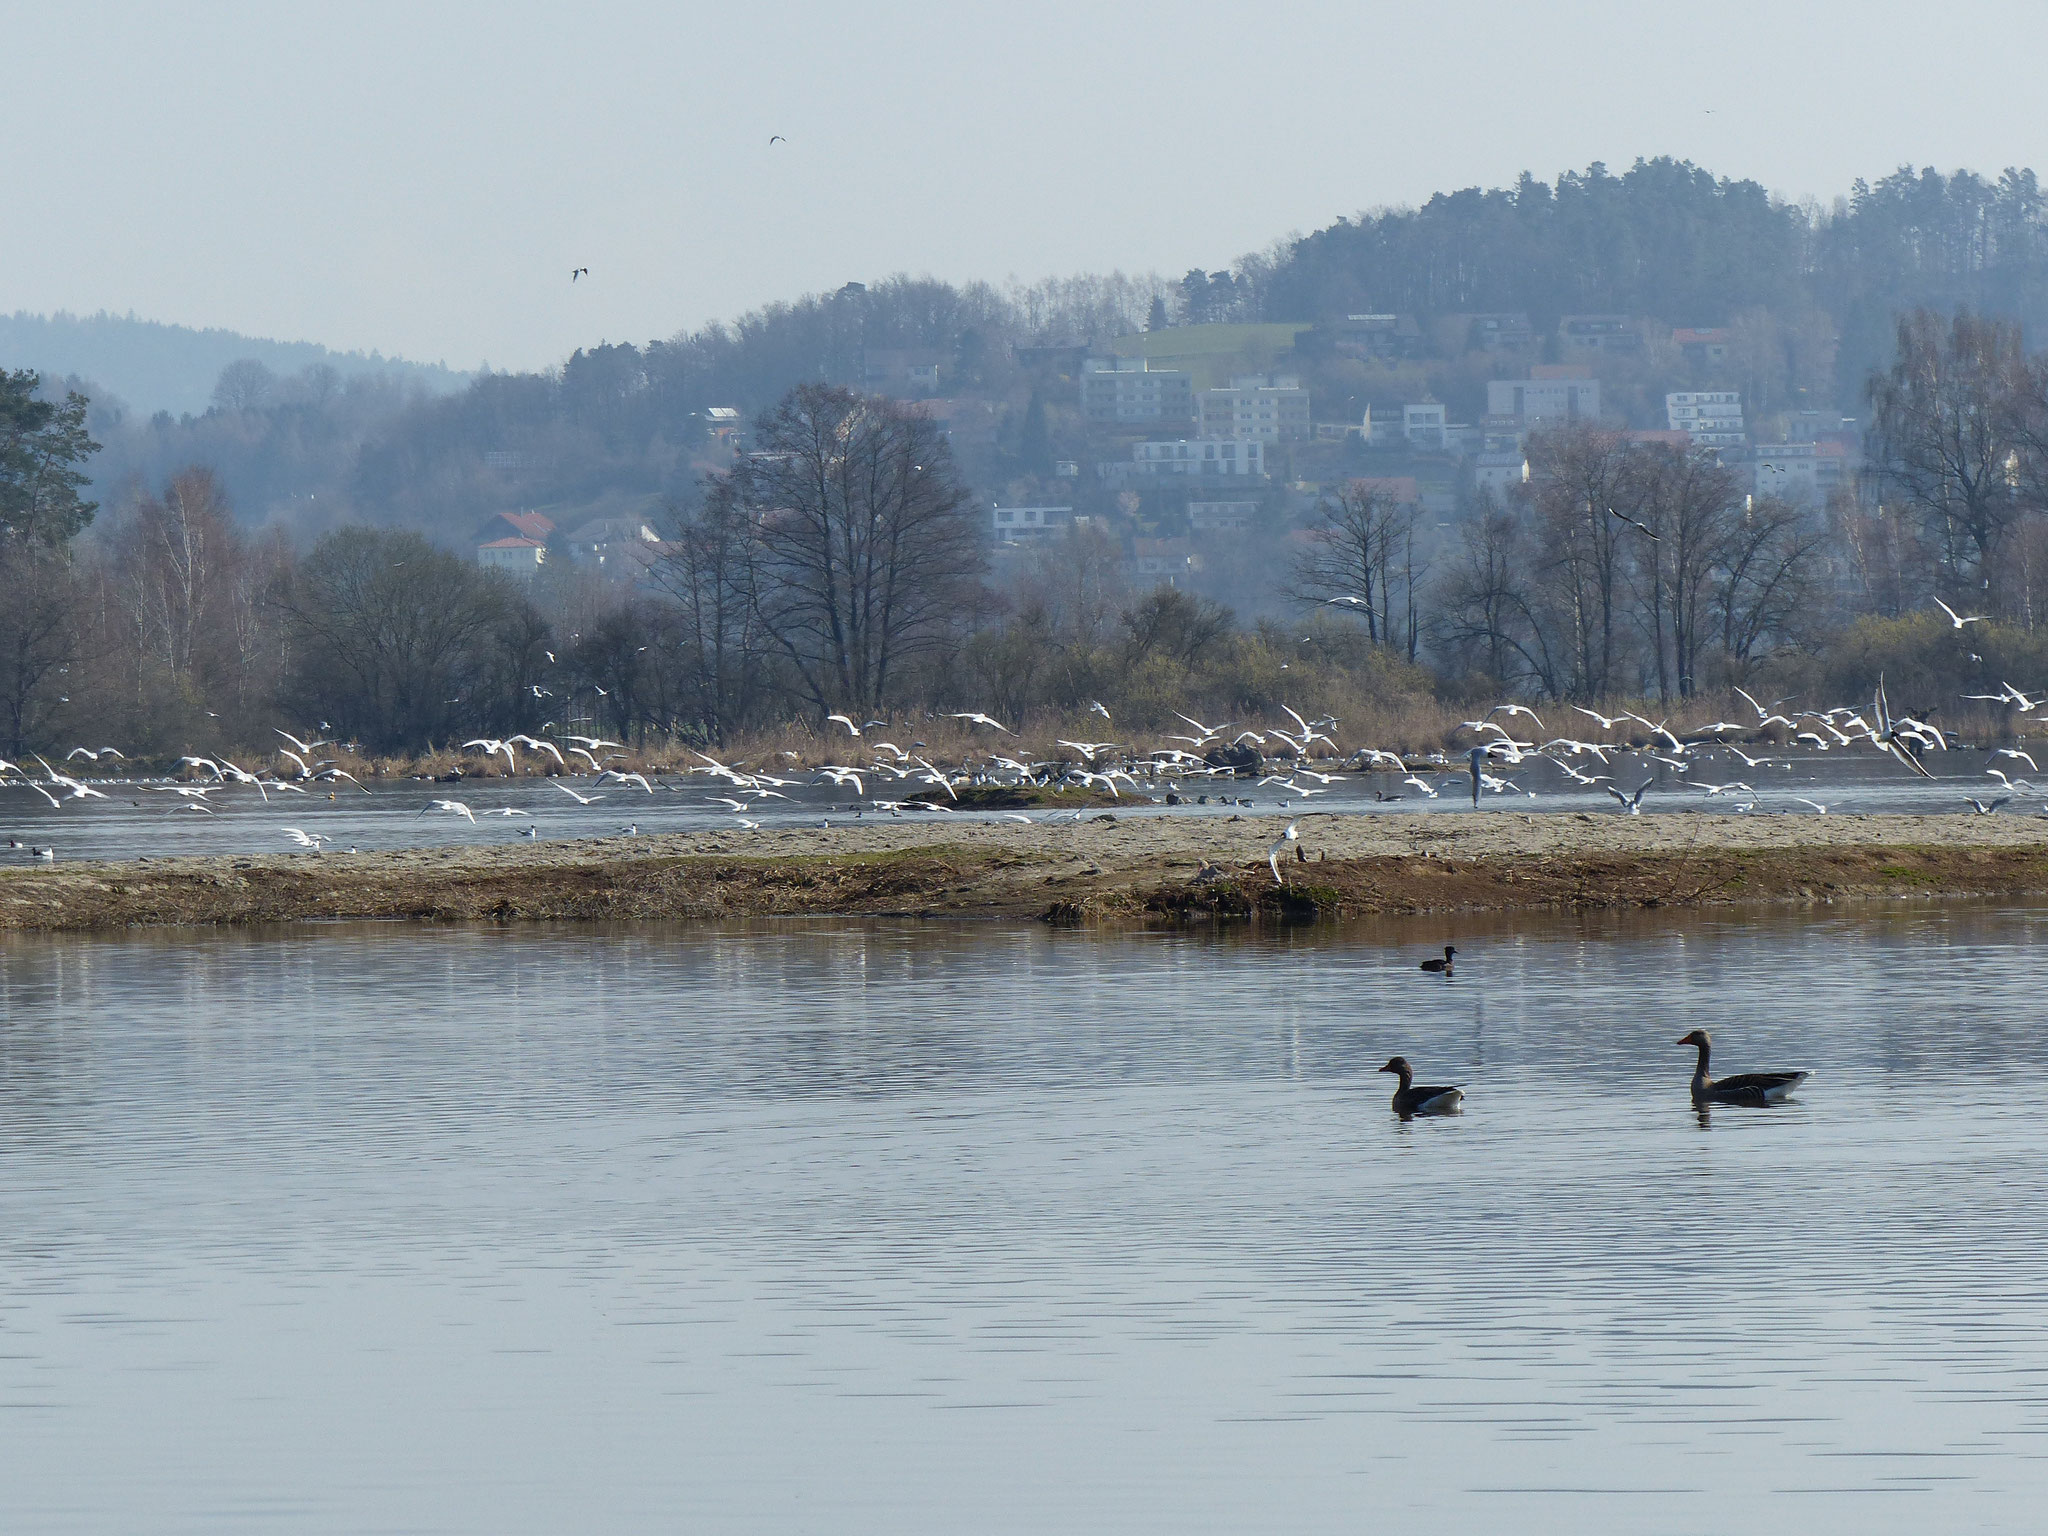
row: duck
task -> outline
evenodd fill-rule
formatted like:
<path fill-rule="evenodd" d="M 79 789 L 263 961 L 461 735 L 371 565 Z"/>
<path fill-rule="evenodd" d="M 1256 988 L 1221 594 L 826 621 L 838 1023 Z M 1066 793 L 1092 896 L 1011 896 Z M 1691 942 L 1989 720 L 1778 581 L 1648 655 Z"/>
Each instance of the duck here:
<path fill-rule="evenodd" d="M 1391 1100 L 1393 1110 L 1404 1119 L 1417 1114 L 1432 1115 L 1460 1113 L 1463 1095 L 1460 1087 L 1448 1085 L 1416 1087 L 1413 1083 L 1413 1069 L 1403 1056 L 1394 1056 L 1378 1071 L 1397 1075 L 1400 1082 Z"/>
<path fill-rule="evenodd" d="M 1813 1074 L 1805 1070 L 1779 1071 L 1743 1074 L 1717 1080 L 1708 1075 L 1711 1038 L 1706 1030 L 1694 1029 L 1675 1043 L 1697 1047 L 1697 1063 L 1690 1087 L 1693 1100 L 1696 1104 L 1718 1103 L 1763 1108 L 1784 1099 Z"/>
<path fill-rule="evenodd" d="M 1445 945 L 1442 959 L 1432 958 L 1421 962 L 1419 968 L 1427 972 L 1451 973 L 1453 969 L 1453 958 L 1457 952 L 1455 946 Z"/>

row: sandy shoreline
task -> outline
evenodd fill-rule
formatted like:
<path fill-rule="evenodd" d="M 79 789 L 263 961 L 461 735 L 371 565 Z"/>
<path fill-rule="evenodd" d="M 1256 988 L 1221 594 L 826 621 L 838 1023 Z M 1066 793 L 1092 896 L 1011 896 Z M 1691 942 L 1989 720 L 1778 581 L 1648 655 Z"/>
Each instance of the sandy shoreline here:
<path fill-rule="evenodd" d="M 1275 886 L 1265 852 L 1284 824 L 1277 818 L 1095 817 L 1067 823 L 896 821 L 755 833 L 649 836 L 373 853 L 163 859 L 0 870 L 0 929 L 80 930 L 334 918 L 522 921 L 862 913 L 1089 921 L 1175 921 L 1193 917 L 1651 906 L 1785 900 L 1822 901 L 1949 895 L 2048 896 L 2048 819 L 2004 816 L 1642 816 L 1493 812 L 1466 817 L 1311 814 L 1297 820 L 1308 862 L 1284 862 L 1285 886 Z"/>

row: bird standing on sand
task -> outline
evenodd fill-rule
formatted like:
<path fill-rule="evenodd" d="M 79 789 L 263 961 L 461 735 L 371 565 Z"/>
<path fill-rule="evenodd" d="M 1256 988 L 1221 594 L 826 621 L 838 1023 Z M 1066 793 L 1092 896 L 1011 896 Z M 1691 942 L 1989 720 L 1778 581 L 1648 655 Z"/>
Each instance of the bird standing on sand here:
<path fill-rule="evenodd" d="M 1413 1084 L 1413 1069 L 1403 1056 L 1394 1056 L 1378 1071 L 1398 1075 L 1398 1086 L 1392 1097 L 1392 1109 L 1404 1120 L 1415 1115 L 1441 1115 L 1461 1113 L 1462 1089 L 1453 1085 L 1417 1086 Z"/>

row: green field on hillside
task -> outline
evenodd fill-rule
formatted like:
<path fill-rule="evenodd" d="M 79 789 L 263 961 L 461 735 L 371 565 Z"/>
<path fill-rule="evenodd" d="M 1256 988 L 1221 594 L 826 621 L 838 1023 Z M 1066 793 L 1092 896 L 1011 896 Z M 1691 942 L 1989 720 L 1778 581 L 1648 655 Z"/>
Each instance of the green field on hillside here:
<path fill-rule="evenodd" d="M 1197 388 L 1219 387 L 1233 374 L 1266 371 L 1291 350 L 1299 333 L 1312 327 L 1298 323 L 1270 324 L 1218 324 L 1171 328 L 1119 337 L 1109 347 L 1114 356 L 1143 357 L 1158 367 L 1186 369 L 1194 374 Z"/>

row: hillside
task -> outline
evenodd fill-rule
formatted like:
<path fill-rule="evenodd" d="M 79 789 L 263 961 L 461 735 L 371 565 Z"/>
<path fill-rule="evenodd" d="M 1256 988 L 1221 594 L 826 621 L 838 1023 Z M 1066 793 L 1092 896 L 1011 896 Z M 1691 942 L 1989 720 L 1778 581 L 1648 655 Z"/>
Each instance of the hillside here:
<path fill-rule="evenodd" d="M 0 316 L 0 368 L 29 368 L 51 377 L 73 376 L 88 380 L 143 417 L 165 410 L 174 416 L 206 412 L 222 370 L 231 363 L 252 359 L 279 375 L 295 374 L 318 364 L 347 377 L 374 376 L 443 393 L 463 387 L 469 377 L 438 364 L 423 364 L 372 354 L 336 352 L 316 343 L 279 341 L 246 336 L 226 329 L 200 329 L 102 313 L 90 315 L 14 313 Z"/>

